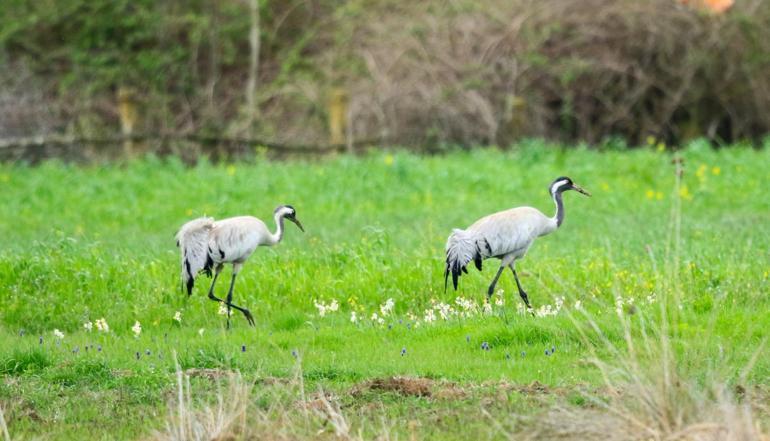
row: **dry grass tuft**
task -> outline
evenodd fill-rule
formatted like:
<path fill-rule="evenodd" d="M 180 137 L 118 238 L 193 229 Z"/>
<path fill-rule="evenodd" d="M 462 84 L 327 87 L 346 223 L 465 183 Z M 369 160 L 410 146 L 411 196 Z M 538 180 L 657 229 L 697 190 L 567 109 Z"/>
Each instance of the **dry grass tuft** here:
<path fill-rule="evenodd" d="M 2 405 L 0 405 L 0 430 L 2 430 L 3 436 L 5 441 L 9 441 L 11 440 L 7 425 L 5 419 L 4 414 L 4 410 Z"/>
<path fill-rule="evenodd" d="M 342 411 L 336 397 L 322 391 L 306 397 L 299 367 L 292 381 L 284 382 L 260 383 L 259 387 L 245 380 L 238 372 L 220 371 L 212 378 L 210 370 L 194 370 L 182 371 L 177 365 L 177 395 L 171 406 L 165 430 L 154 433 L 155 440 L 219 440 L 254 439 L 280 441 L 287 440 L 328 438 L 353 441 L 363 439 L 362 428 L 354 431 L 349 420 Z M 191 374 L 216 380 L 219 386 L 215 399 L 194 398 L 190 383 Z M 386 440 L 391 438 L 386 425 L 377 434 L 377 439 Z"/>

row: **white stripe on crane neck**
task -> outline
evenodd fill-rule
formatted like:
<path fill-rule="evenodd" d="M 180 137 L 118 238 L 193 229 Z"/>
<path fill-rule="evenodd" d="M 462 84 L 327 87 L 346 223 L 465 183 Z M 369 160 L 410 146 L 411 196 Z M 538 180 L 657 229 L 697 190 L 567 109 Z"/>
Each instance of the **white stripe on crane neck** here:
<path fill-rule="evenodd" d="M 550 189 L 551 194 L 554 194 L 558 188 L 567 183 L 569 181 L 565 180 L 560 180 L 558 181 L 553 183 Z"/>

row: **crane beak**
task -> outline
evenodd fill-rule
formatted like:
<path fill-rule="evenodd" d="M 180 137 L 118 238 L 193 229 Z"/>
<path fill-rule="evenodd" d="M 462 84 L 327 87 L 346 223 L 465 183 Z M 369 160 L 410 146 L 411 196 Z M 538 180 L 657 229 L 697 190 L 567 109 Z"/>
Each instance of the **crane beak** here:
<path fill-rule="evenodd" d="M 572 189 L 579 192 L 580 193 L 590 197 L 591 195 L 589 192 L 577 185 L 573 184 L 572 187 Z"/>
<path fill-rule="evenodd" d="M 287 217 L 287 219 L 296 224 L 301 231 L 304 232 L 306 232 L 305 231 L 300 221 L 295 217 Z"/>

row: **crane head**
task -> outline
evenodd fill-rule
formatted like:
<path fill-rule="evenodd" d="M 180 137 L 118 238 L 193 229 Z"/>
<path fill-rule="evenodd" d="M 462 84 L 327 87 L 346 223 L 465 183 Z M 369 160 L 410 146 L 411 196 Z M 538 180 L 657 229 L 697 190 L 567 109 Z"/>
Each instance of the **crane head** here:
<path fill-rule="evenodd" d="M 576 184 L 568 177 L 563 176 L 555 179 L 550 187 L 550 191 L 551 195 L 569 190 L 574 190 L 578 192 L 587 196 L 591 196 L 591 194 L 587 191 Z"/>
<path fill-rule="evenodd" d="M 294 207 L 290 205 L 282 205 L 276 208 L 275 213 L 283 217 L 297 225 L 299 229 L 303 232 L 305 231 L 300 221 L 296 217 L 296 211 Z"/>

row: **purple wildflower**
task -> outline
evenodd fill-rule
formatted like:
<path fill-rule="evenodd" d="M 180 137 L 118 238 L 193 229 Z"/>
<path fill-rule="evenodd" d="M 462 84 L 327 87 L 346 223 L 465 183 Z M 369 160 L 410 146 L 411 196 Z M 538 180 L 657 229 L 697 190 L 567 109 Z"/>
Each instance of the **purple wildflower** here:
<path fill-rule="evenodd" d="M 148 348 L 145 352 L 147 356 L 150 356 L 151 354 L 151 352 Z"/>
<path fill-rule="evenodd" d="M 100 352 L 102 351 L 102 346 L 100 345 L 97 346 L 97 351 Z"/>
<path fill-rule="evenodd" d="M 246 352 L 246 346 L 245 344 L 241 346 L 241 352 Z"/>
<path fill-rule="evenodd" d="M 401 355 L 402 357 L 406 355 L 406 347 L 403 347 L 401 351 Z"/>
<path fill-rule="evenodd" d="M 43 343 L 43 336 L 40 336 L 39 339 L 39 344 L 42 345 Z"/>
<path fill-rule="evenodd" d="M 295 359 L 298 358 L 298 351 L 295 349 L 294 348 L 291 352 L 292 355 Z"/>
<path fill-rule="evenodd" d="M 469 344 L 470 340 L 470 335 L 466 335 L 466 342 L 468 342 Z"/>
<path fill-rule="evenodd" d="M 525 357 L 526 354 L 525 351 L 522 351 L 521 354 L 522 357 Z"/>

